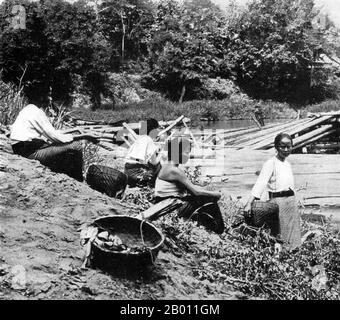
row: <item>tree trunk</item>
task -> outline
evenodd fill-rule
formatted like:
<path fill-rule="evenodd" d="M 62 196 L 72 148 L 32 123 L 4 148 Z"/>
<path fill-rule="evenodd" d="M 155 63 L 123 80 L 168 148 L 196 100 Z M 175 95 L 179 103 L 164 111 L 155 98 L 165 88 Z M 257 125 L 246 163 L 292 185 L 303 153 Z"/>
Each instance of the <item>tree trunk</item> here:
<path fill-rule="evenodd" d="M 186 90 L 185 84 L 184 86 L 183 84 L 181 95 L 179 99 L 179 103 L 182 103 Z"/>
<path fill-rule="evenodd" d="M 125 55 L 125 41 L 126 31 L 126 27 L 124 23 L 123 15 L 122 12 L 120 18 L 121 16 L 122 30 L 122 35 L 121 52 L 121 61 L 122 65 L 124 63 Z"/>

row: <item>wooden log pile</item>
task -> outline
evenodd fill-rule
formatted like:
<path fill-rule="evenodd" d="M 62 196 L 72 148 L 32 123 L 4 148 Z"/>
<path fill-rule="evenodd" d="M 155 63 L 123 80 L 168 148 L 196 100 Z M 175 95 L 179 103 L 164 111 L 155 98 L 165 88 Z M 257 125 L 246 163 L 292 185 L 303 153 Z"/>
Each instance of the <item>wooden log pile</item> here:
<path fill-rule="evenodd" d="M 78 134 L 90 134 L 99 137 L 99 146 L 110 151 L 114 150 L 113 144 L 121 144 L 125 143 L 128 147 L 135 141 L 138 136 L 141 125 L 140 123 L 127 123 L 123 121 L 113 122 L 97 121 L 78 119 L 73 118 L 67 125 L 68 128 L 63 130 L 63 133 Z M 191 119 L 182 116 L 172 121 L 160 121 L 159 123 L 161 128 L 164 128 L 158 133 L 158 137 L 174 128 L 178 125 L 182 124 L 186 125 Z"/>
<path fill-rule="evenodd" d="M 340 132 L 340 126 L 339 122 L 340 116 L 340 112 L 332 112 L 334 113 L 318 114 L 311 114 L 309 118 L 291 120 L 283 123 L 266 125 L 260 129 L 256 127 L 241 128 L 237 130 L 227 130 L 216 134 L 222 137 L 224 147 L 239 149 L 267 150 L 274 148 L 274 140 L 276 135 L 282 132 L 286 132 L 292 136 L 294 145 L 293 149 L 297 150 L 312 143 L 315 143 Z"/>

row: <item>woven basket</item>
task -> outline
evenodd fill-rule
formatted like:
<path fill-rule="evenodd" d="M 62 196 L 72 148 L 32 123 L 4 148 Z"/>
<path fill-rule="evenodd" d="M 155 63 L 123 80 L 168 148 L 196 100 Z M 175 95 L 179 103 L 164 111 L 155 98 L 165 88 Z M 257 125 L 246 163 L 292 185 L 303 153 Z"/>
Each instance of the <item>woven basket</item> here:
<path fill-rule="evenodd" d="M 249 225 L 260 228 L 263 227 L 271 229 L 271 233 L 274 237 L 279 234 L 279 206 L 275 203 L 271 202 L 267 202 L 256 200 L 252 202 L 251 211 L 251 217 L 246 217 L 245 220 Z"/>
<path fill-rule="evenodd" d="M 120 198 L 123 194 L 126 188 L 127 184 L 127 175 L 120 171 L 113 168 L 101 165 L 91 165 L 87 171 L 86 180 L 87 184 L 93 189 L 106 194 L 111 197 L 115 197 Z"/>
<path fill-rule="evenodd" d="M 122 215 L 116 215 L 114 216 L 109 216 L 97 219 L 93 223 L 94 226 L 98 228 L 99 232 L 103 231 L 107 231 L 118 236 L 128 248 L 138 248 L 138 250 L 133 250 L 127 253 L 112 250 L 98 246 L 95 242 L 92 243 L 91 266 L 107 269 L 114 269 L 119 267 L 126 268 L 138 268 L 153 264 L 164 241 L 164 236 L 153 224 L 133 217 Z"/>

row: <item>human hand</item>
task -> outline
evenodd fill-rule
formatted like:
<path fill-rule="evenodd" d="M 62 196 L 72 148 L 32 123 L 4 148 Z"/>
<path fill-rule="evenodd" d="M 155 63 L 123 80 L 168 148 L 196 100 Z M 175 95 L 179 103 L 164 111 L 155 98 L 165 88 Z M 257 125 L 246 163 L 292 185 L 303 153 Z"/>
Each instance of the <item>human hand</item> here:
<path fill-rule="evenodd" d="M 243 210 L 244 212 L 245 217 L 246 217 L 250 218 L 251 216 L 251 202 L 247 202 L 247 204 L 245 206 Z"/>
<path fill-rule="evenodd" d="M 214 192 L 214 197 L 218 199 L 218 201 L 221 197 L 223 195 L 219 192 Z"/>
<path fill-rule="evenodd" d="M 99 137 L 91 134 L 87 134 L 82 137 L 92 143 L 97 144 L 99 141 Z"/>

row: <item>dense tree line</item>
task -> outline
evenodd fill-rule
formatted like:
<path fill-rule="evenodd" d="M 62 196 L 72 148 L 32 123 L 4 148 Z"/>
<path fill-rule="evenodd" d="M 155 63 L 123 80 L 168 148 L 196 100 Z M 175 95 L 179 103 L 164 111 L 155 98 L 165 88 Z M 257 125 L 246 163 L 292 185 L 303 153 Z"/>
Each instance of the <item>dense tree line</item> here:
<path fill-rule="evenodd" d="M 331 54 L 339 50 L 333 38 L 340 39 L 336 29 L 330 21 L 327 25 L 315 24 L 317 14 L 313 0 L 253 0 L 244 10 L 240 10 L 232 3 L 226 12 L 222 11 L 209 0 L 187 0 L 182 3 L 171 0 L 160 1 L 156 4 L 150 0 L 105 0 L 95 5 L 90 5 L 84 0 L 72 3 L 62 0 L 42 0 L 35 2 L 24 0 L 6 0 L 0 6 L 0 68 L 3 81 L 23 85 L 26 95 L 37 100 L 51 96 L 56 100 L 69 103 L 76 88 L 89 95 L 95 108 L 100 107 L 101 96 L 107 93 L 108 73 L 126 71 L 143 75 L 143 85 L 149 89 L 158 90 L 168 98 L 178 101 L 203 98 L 202 84 L 205 79 L 218 77 L 232 80 L 251 97 L 262 99 L 270 99 L 298 104 L 303 104 L 331 97 L 334 91 L 333 73 L 328 69 L 321 68 L 315 69 L 313 65 L 321 51 Z M 24 27 L 14 28 L 12 22 L 19 14 L 12 9 L 16 5 L 21 5 L 25 12 Z"/>

